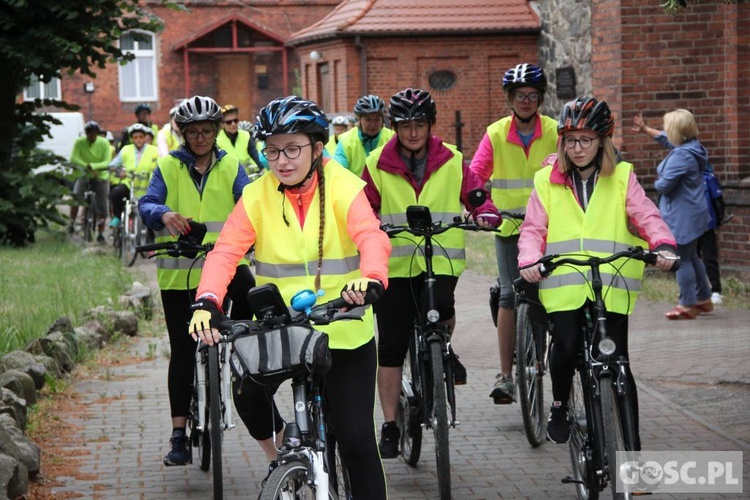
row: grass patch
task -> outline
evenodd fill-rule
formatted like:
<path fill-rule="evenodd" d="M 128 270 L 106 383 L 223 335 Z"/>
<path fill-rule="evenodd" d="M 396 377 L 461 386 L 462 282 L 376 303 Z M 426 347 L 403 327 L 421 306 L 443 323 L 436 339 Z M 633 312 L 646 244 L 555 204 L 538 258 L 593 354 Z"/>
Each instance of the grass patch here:
<path fill-rule="evenodd" d="M 498 275 L 494 243 L 495 236 L 490 233 L 466 231 L 467 268 L 480 274 L 494 276 Z M 648 269 L 645 274 L 642 285 L 641 297 L 647 300 L 664 302 L 677 303 L 679 291 L 674 274 L 655 270 Z M 750 283 L 746 282 L 735 276 L 725 275 L 722 279 L 723 307 L 731 309 L 750 309 Z"/>
<path fill-rule="evenodd" d="M 0 308 L 0 355 L 16 349 L 23 349 L 31 340 L 45 335 L 50 325 L 61 316 L 68 316 L 75 325 L 82 323 L 84 312 L 98 305 L 117 303 L 117 297 L 132 285 L 132 276 L 111 253 L 101 256 L 83 254 L 80 246 L 67 241 L 63 235 L 38 231 L 36 243 L 26 248 L 16 248 L 0 247 L 0 294 L 3 298 Z"/>

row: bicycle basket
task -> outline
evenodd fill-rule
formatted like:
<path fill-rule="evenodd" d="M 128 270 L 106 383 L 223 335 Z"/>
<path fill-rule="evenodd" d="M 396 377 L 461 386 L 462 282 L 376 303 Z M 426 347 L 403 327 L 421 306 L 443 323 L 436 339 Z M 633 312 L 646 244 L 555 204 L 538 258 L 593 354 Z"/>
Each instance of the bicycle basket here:
<path fill-rule="evenodd" d="M 280 382 L 293 377 L 307 373 L 323 374 L 329 371 L 331 364 L 331 354 L 328 344 L 328 335 L 307 325 L 292 325 L 270 330 L 253 332 L 235 339 L 232 353 L 230 357 L 230 366 L 235 376 L 241 380 L 250 379 L 263 385 Z"/>

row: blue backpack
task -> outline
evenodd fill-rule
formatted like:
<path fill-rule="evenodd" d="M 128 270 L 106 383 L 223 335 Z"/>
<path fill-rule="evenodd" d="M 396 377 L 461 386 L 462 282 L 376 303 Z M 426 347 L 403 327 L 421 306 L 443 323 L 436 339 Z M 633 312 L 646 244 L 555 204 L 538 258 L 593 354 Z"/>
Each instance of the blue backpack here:
<path fill-rule="evenodd" d="M 725 203 L 722 188 L 718 180 L 711 170 L 705 169 L 703 174 L 705 189 L 705 194 L 708 205 L 711 218 L 709 229 L 715 229 L 721 226 L 725 220 Z"/>

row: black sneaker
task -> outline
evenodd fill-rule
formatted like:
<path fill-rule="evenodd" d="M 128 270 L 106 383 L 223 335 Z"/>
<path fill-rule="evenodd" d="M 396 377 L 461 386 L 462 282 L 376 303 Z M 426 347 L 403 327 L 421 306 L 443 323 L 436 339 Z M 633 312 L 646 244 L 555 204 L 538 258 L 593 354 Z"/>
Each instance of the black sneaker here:
<path fill-rule="evenodd" d="M 568 420 L 568 415 L 567 406 L 561 406 L 557 407 L 553 406 L 550 409 L 550 413 L 547 424 L 547 440 L 557 444 L 568 443 L 570 436 L 570 424 Z"/>
<path fill-rule="evenodd" d="M 379 445 L 380 454 L 383 459 L 397 458 L 399 455 L 399 451 L 400 431 L 395 421 L 391 421 L 383 424 L 381 432 L 381 437 Z"/>
<path fill-rule="evenodd" d="M 105 243 L 105 238 L 102 233 L 99 233 L 96 240 L 99 243 Z"/>
<path fill-rule="evenodd" d="M 163 458 L 164 465 L 169 466 L 182 466 L 188 464 L 190 461 L 190 454 L 188 446 L 188 437 L 187 437 L 184 429 L 174 429 L 170 439 L 171 451 Z"/>
<path fill-rule="evenodd" d="M 454 353 L 451 348 L 451 360 L 452 370 L 454 378 L 454 384 L 458 386 L 459 385 L 465 385 L 467 382 L 467 371 L 465 367 L 459 360 L 459 356 Z"/>

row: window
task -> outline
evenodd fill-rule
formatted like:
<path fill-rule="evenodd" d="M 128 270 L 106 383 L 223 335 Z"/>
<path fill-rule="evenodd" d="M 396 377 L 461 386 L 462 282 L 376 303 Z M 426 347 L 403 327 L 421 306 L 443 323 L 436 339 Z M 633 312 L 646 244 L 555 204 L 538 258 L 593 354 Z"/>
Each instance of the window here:
<path fill-rule="evenodd" d="M 457 75 L 453 71 L 447 70 L 438 70 L 429 75 L 429 79 L 428 80 L 430 85 L 434 90 L 443 91 L 450 89 L 457 83 Z"/>
<path fill-rule="evenodd" d="M 61 90 L 59 78 L 53 77 L 49 83 L 43 83 L 37 75 L 32 75 L 30 85 L 24 89 L 24 93 L 23 96 L 25 101 L 30 101 L 38 98 L 41 99 L 61 99 Z"/>
<path fill-rule="evenodd" d="M 154 36 L 151 32 L 131 31 L 120 36 L 120 47 L 123 52 L 135 54 L 135 59 L 123 66 L 119 66 L 119 77 L 120 99 L 125 102 L 146 101 L 157 101 L 157 93 L 156 53 L 154 46 Z"/>

